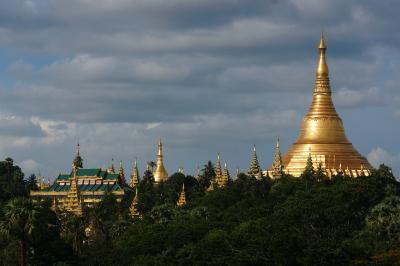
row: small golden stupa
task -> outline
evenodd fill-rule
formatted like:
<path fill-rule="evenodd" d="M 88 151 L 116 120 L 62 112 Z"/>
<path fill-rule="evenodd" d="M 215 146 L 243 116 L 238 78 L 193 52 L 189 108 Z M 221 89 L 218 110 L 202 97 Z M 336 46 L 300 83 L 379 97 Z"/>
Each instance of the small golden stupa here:
<path fill-rule="evenodd" d="M 160 138 L 158 146 L 157 161 L 156 170 L 155 168 L 154 177 L 155 183 L 159 183 L 168 179 L 168 174 L 164 166 L 163 159 L 163 155 L 162 142 Z"/>
<path fill-rule="evenodd" d="M 181 191 L 179 195 L 179 196 L 178 200 L 176 204 L 179 208 L 180 207 L 186 204 L 186 196 L 184 183 L 183 183 Z"/>
<path fill-rule="evenodd" d="M 137 186 L 138 186 L 139 182 L 139 172 L 137 163 L 137 159 L 135 159 L 134 164 L 133 171 L 132 173 L 130 186 L 133 188 Z"/>
<path fill-rule="evenodd" d="M 71 183 L 70 188 L 68 192 L 67 197 L 64 204 L 65 210 L 74 213 L 75 215 L 82 216 L 83 212 L 82 205 L 82 203 L 80 195 L 78 188 L 78 180 L 76 174 L 77 170 L 74 166 L 73 171 L 73 175 L 71 178 Z M 55 207 L 56 209 L 56 204 Z"/>
<path fill-rule="evenodd" d="M 130 216 L 134 219 L 137 218 L 141 218 L 142 216 L 139 210 L 139 200 L 138 187 L 136 186 L 135 194 L 134 198 L 131 203 L 129 210 L 129 212 Z"/>
<path fill-rule="evenodd" d="M 304 118 L 301 128 L 299 137 L 282 159 L 284 171 L 294 176 L 300 176 L 306 166 L 307 158 L 311 155 L 314 165 L 320 164 L 329 176 L 342 172 L 350 176 L 355 177 L 369 175 L 372 168 L 368 161 L 361 155 L 356 150 L 346 137 L 342 121 L 335 109 L 331 95 L 328 66 L 326 60 L 326 42 L 322 34 L 319 45 L 319 59 L 316 71 L 316 77 L 313 94 L 313 99 L 308 113 Z M 342 171 L 342 166 L 346 171 Z"/>

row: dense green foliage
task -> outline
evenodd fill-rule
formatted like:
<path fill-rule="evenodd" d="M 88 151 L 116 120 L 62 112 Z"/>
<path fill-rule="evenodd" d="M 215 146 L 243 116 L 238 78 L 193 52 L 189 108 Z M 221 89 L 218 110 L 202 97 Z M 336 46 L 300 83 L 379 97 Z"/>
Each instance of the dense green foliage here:
<path fill-rule="evenodd" d="M 393 176 L 389 168 L 383 165 L 369 176 L 355 179 L 341 175 L 328 179 L 320 168 L 309 164 L 301 178 L 285 176 L 278 180 L 265 179 L 260 181 L 253 177 L 241 174 L 225 187 L 209 192 L 204 191 L 215 174 L 211 162 L 207 163 L 199 180 L 179 173 L 172 175 L 167 182 L 154 186 L 151 172 L 147 173 L 139 186 L 140 209 L 144 218 L 133 220 L 129 217 L 128 209 L 134 195 L 130 189 L 121 204 L 109 193 L 96 208 L 86 210 L 84 218 L 65 213 L 55 214 L 49 207 L 49 203 L 34 204 L 26 198 L 28 185 L 18 167 L 4 161 L 0 165 L 1 196 L 1 215 L 0 260 L 3 265 L 18 265 L 21 261 L 22 248 L 26 249 L 27 262 L 32 265 L 246 265 L 396 265 L 400 259 L 400 186 Z M 184 181 L 188 203 L 180 208 L 174 206 Z"/>

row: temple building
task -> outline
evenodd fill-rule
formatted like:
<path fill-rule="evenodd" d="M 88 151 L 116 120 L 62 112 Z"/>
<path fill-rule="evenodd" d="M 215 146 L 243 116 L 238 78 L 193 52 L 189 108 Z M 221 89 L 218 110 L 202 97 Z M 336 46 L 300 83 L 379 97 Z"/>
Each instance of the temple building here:
<path fill-rule="evenodd" d="M 289 150 L 282 158 L 282 165 L 285 172 L 298 177 L 304 170 L 308 158 L 310 153 L 313 161 L 314 165 L 321 165 L 329 177 L 340 172 L 353 177 L 369 175 L 372 168 L 368 161 L 361 155 L 356 150 L 346 137 L 342 121 L 337 113 L 332 100 L 328 67 L 326 59 L 326 42 L 322 34 L 319 45 L 319 58 L 316 70 L 316 76 L 313 94 L 313 99 L 308 113 L 304 118 L 298 138 Z M 274 167 L 270 166 L 269 170 L 272 172 Z"/>
<path fill-rule="evenodd" d="M 53 202 L 53 208 L 56 209 L 69 211 L 79 215 L 81 215 L 84 207 L 90 207 L 101 201 L 107 191 L 116 196 L 118 202 L 120 202 L 125 194 L 126 186 L 122 162 L 120 162 L 118 173 L 115 173 L 113 163 L 109 169 L 95 168 L 83 168 L 83 161 L 80 155 L 80 148 L 78 143 L 76 155 L 70 173 L 60 174 L 58 175 L 53 184 L 40 188 L 38 191 L 31 191 L 30 194 L 34 200 L 49 199 Z"/>
<path fill-rule="evenodd" d="M 39 177 L 39 190 L 30 192 L 31 197 L 35 200 L 50 199 L 53 204 L 53 209 L 58 210 L 65 210 L 76 214 L 81 215 L 85 207 L 91 207 L 95 204 L 101 201 L 107 192 L 113 193 L 119 203 L 122 199 L 127 191 L 138 187 L 140 180 L 138 165 L 135 159 L 130 182 L 130 186 L 128 186 L 126 181 L 122 161 L 119 162 L 119 166 L 116 172 L 113 159 L 112 158 L 110 167 L 106 169 L 100 168 L 83 168 L 83 160 L 80 154 L 80 147 L 78 143 L 77 148 L 76 155 L 73 161 L 70 173 L 59 174 L 53 184 L 43 182 L 45 177 Z M 168 179 L 168 174 L 164 167 L 162 142 L 160 138 L 158 146 L 156 170 L 152 171 L 148 163 L 145 173 L 154 177 L 155 184 Z M 132 204 L 131 214 L 133 218 L 139 215 L 137 208 L 138 197 L 136 191 L 135 200 Z"/>

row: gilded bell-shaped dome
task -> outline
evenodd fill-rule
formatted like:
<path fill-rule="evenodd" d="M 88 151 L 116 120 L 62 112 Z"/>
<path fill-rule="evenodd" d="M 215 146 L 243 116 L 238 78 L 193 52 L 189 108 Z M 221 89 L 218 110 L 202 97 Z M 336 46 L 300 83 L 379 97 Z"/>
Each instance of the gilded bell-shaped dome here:
<path fill-rule="evenodd" d="M 307 159 L 310 154 L 315 167 L 319 164 L 324 168 L 329 176 L 343 171 L 342 166 L 347 169 L 347 174 L 355 177 L 369 174 L 372 168 L 368 161 L 356 151 L 352 144 L 348 140 L 345 134 L 342 120 L 337 113 L 332 100 L 329 76 L 329 71 L 326 59 L 326 42 L 322 34 L 319 46 L 319 58 L 316 70 L 316 78 L 313 93 L 313 99 L 308 114 L 304 117 L 298 139 L 296 141 L 282 159 L 284 171 L 295 176 L 300 176 L 306 165 Z"/>

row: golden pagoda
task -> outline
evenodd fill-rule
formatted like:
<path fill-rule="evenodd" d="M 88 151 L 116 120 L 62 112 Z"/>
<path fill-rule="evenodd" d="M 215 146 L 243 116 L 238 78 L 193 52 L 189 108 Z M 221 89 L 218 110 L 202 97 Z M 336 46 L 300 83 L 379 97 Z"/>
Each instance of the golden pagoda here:
<path fill-rule="evenodd" d="M 183 182 L 181 193 L 180 191 L 180 194 L 178 200 L 176 204 L 179 208 L 180 207 L 186 204 L 186 200 L 185 187 Z"/>
<path fill-rule="evenodd" d="M 159 183 L 168 179 L 168 174 L 164 166 L 163 159 L 163 155 L 162 142 L 160 138 L 158 146 L 157 160 L 157 164 L 156 168 L 154 172 L 154 177 L 155 183 Z"/>
<path fill-rule="evenodd" d="M 132 173 L 130 186 L 134 188 L 135 187 L 139 184 L 139 172 L 137 163 L 137 159 L 135 159 L 134 164 L 133 172 Z"/>
<path fill-rule="evenodd" d="M 261 180 L 263 176 L 262 173 L 262 171 L 260 167 L 258 159 L 256 150 L 256 146 L 254 144 L 253 149 L 253 153 L 252 158 L 249 169 L 248 173 L 250 176 L 254 176 L 256 179 Z"/>
<path fill-rule="evenodd" d="M 348 140 L 345 134 L 343 124 L 341 119 L 337 113 L 332 100 L 328 66 L 326 60 L 326 42 L 322 34 L 319 45 L 319 59 L 316 70 L 316 78 L 313 93 L 313 99 L 308 113 L 304 118 L 298 139 L 296 141 L 282 159 L 283 166 L 286 172 L 298 177 L 304 171 L 309 153 L 325 169 L 328 175 L 335 174 L 341 169 L 341 164 L 346 164 L 348 171 L 346 171 L 349 176 L 356 177 L 362 175 L 369 175 L 372 168 L 368 161 L 361 155 L 357 152 L 353 146 Z"/>
<path fill-rule="evenodd" d="M 139 204 L 138 187 L 136 186 L 135 196 L 134 199 L 133 199 L 129 209 L 130 216 L 134 219 L 137 218 L 141 218 L 141 214 L 138 208 Z"/>
<path fill-rule="evenodd" d="M 76 174 L 77 170 L 74 166 L 73 172 L 73 176 L 71 178 L 70 185 L 71 183 L 70 188 L 68 192 L 67 197 L 64 203 L 64 206 L 65 210 L 73 213 L 79 216 L 83 214 L 82 206 L 82 202 L 79 194 L 78 185 L 77 175 Z"/>
<path fill-rule="evenodd" d="M 224 168 L 222 174 L 222 175 L 218 180 L 217 178 L 217 183 L 219 187 L 223 187 L 227 185 L 229 181 L 230 177 L 230 175 L 227 167 L 227 163 L 225 161 Z"/>
<path fill-rule="evenodd" d="M 272 171 L 271 173 L 273 178 L 278 178 L 282 177 L 283 172 L 283 168 L 281 152 L 280 149 L 279 138 L 278 138 L 275 149 L 274 160 L 272 166 Z"/>
<path fill-rule="evenodd" d="M 219 152 L 217 155 L 217 159 L 215 165 L 215 180 L 218 184 L 219 179 L 220 180 L 222 176 L 221 164 L 220 161 L 220 157 Z"/>

